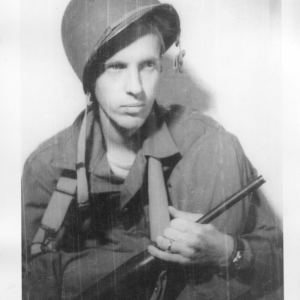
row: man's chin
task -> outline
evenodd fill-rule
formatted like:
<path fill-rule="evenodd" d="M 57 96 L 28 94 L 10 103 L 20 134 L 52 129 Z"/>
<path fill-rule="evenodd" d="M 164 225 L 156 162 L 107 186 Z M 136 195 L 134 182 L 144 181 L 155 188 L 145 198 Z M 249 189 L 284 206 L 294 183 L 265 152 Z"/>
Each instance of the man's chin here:
<path fill-rule="evenodd" d="M 140 118 L 135 118 L 137 117 L 130 119 L 123 122 L 119 122 L 117 123 L 119 130 L 120 130 L 126 134 L 126 136 L 130 136 L 137 132 L 143 125 L 145 122 L 145 120 Z"/>

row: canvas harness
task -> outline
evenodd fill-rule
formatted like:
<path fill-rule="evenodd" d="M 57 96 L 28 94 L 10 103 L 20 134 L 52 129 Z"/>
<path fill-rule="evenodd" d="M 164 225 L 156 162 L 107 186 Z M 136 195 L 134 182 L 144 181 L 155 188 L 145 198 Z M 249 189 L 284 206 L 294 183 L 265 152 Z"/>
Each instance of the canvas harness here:
<path fill-rule="evenodd" d="M 88 109 L 86 109 L 80 131 L 78 142 L 78 151 L 77 156 L 76 171 L 64 170 L 61 175 L 54 191 L 51 197 L 42 219 L 41 224 L 35 236 L 31 245 L 31 256 L 32 258 L 40 254 L 48 252 L 57 252 L 65 230 L 63 223 L 69 207 L 72 201 L 74 200 L 77 192 L 77 202 L 80 209 L 89 205 L 89 193 L 86 172 L 85 157 L 87 129 L 87 115 Z M 168 210 L 168 199 L 162 167 L 160 160 L 153 157 L 148 157 L 148 185 L 149 207 L 150 230 L 151 240 L 154 242 L 157 235 L 162 235 L 164 229 L 168 227 L 170 222 L 170 218 Z"/>

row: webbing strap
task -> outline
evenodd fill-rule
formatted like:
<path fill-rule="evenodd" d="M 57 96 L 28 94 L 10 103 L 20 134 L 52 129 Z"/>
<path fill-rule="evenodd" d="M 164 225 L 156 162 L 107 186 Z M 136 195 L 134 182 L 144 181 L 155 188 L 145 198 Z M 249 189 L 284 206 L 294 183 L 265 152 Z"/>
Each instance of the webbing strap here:
<path fill-rule="evenodd" d="M 151 240 L 154 242 L 157 236 L 162 234 L 165 228 L 169 227 L 170 221 L 170 216 L 168 210 L 168 199 L 166 190 L 164 177 L 161 163 L 159 160 L 149 156 L 148 167 L 148 186 L 149 204 L 149 208 L 150 230 Z"/>
<path fill-rule="evenodd" d="M 33 255 L 48 251 L 56 251 L 56 246 L 58 234 L 63 222 L 70 204 L 73 199 L 77 189 L 78 204 L 80 208 L 88 203 L 88 187 L 84 160 L 85 154 L 85 149 L 86 127 L 87 112 L 86 110 L 80 132 L 78 144 L 77 180 L 72 178 L 61 176 L 58 181 L 56 188 L 52 196 L 42 219 L 41 225 L 33 240 L 31 248 L 31 254 Z M 162 235 L 164 229 L 168 227 L 170 223 L 170 216 L 168 210 L 168 200 L 163 172 L 161 162 L 153 157 L 149 157 L 148 172 L 149 217 L 150 219 L 150 226 L 151 240 L 154 241 L 158 235 Z"/>
<path fill-rule="evenodd" d="M 31 255 L 35 255 L 43 252 L 52 251 L 56 251 L 56 247 L 57 239 L 58 232 L 61 227 L 71 202 L 74 198 L 76 192 L 77 180 L 72 178 L 69 178 L 61 176 L 58 181 L 55 191 L 52 195 L 48 205 L 42 219 L 41 224 L 33 240 L 31 247 Z"/>
<path fill-rule="evenodd" d="M 77 194 L 78 204 L 80 208 L 85 207 L 88 203 L 88 199 L 89 193 L 86 173 L 85 160 L 87 129 L 87 115 L 88 111 L 91 106 L 90 98 L 90 94 L 86 94 L 86 99 L 87 104 L 79 135 L 77 153 L 77 161 L 76 166 L 77 179 L 68 177 L 62 175 L 59 179 L 55 190 L 52 195 L 42 219 L 41 224 L 33 240 L 31 247 L 31 255 L 35 255 L 41 253 L 49 251 L 56 251 L 57 244 L 62 237 L 63 227 L 62 225 L 70 204 L 74 198 L 77 189 Z"/>
<path fill-rule="evenodd" d="M 86 151 L 87 123 L 87 118 L 88 106 L 90 103 L 90 94 L 87 94 L 86 97 L 87 107 L 86 107 L 84 116 L 82 124 L 80 130 L 78 142 L 77 160 L 76 167 L 78 184 L 77 191 L 77 199 L 79 207 L 83 207 L 88 205 L 89 194 L 88 189 L 88 185 L 86 173 L 85 160 Z"/>

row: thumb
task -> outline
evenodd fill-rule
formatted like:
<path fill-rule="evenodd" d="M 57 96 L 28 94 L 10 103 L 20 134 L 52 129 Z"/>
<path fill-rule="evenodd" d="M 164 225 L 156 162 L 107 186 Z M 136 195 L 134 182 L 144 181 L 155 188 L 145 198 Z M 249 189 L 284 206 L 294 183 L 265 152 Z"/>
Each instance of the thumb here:
<path fill-rule="evenodd" d="M 180 218 L 185 219 L 190 221 L 195 222 L 203 216 L 203 214 L 199 213 L 192 213 L 181 211 L 177 209 L 172 206 L 169 206 L 168 209 L 170 213 L 173 218 Z"/>

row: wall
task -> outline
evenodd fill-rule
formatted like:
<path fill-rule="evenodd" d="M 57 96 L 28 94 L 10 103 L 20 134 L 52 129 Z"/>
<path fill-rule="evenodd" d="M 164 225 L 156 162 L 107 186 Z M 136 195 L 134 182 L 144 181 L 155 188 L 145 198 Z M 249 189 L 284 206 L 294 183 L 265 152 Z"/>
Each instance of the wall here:
<path fill-rule="evenodd" d="M 281 58 L 280 35 L 281 26 L 279 2 L 267 0 L 261 1 L 247 1 L 231 0 L 229 1 L 190 1 L 187 6 L 187 1 L 172 1 L 181 13 L 182 19 L 182 47 L 187 50 L 186 59 L 187 64 L 186 70 L 201 89 L 207 92 L 206 100 L 211 108 L 210 113 L 214 116 L 230 131 L 238 136 L 246 153 L 260 174 L 266 178 L 267 182 L 263 188 L 265 193 L 271 201 L 274 208 L 281 217 L 282 213 L 282 164 L 281 157 L 282 153 L 281 94 Z"/>
<path fill-rule="evenodd" d="M 181 76 L 175 75 L 167 68 L 162 99 L 174 102 L 182 102 L 183 98 L 187 104 L 198 108 L 211 114 L 229 130 L 238 136 L 248 156 L 258 170 L 266 178 L 267 183 L 263 188 L 276 211 L 282 216 L 282 200 L 281 133 L 281 94 L 280 5 L 275 0 L 254 1 L 250 0 L 208 1 L 188 1 L 170 0 L 181 16 L 182 28 L 182 46 L 187 52 L 185 59 L 185 73 Z M 39 143 L 72 123 L 75 117 L 84 107 L 84 97 L 80 83 L 69 65 L 65 56 L 60 37 L 60 22 L 68 0 L 52 1 L 27 0 L 26 5 L 21 5 L 21 61 L 22 135 L 22 157 L 23 161 Z M 168 53 L 171 57 L 178 52 L 174 46 Z M 173 96 L 164 97 L 169 91 L 166 87 L 170 88 Z M 172 84 L 171 77 L 176 77 L 176 84 Z"/>
<path fill-rule="evenodd" d="M 161 90 L 161 99 L 165 102 L 184 102 L 214 116 L 218 120 L 230 131 L 238 136 L 247 155 L 261 174 L 266 178 L 267 182 L 263 189 L 281 219 L 282 215 L 282 166 L 281 157 L 282 153 L 281 94 L 281 53 L 280 42 L 281 26 L 279 2 L 274 0 L 229 0 L 225 1 L 207 0 L 188 1 L 170 0 L 181 16 L 182 28 L 182 46 L 187 52 L 185 59 L 185 73 L 181 75 L 174 75 L 169 68 L 170 59 L 165 60 L 166 72 Z M 84 97 L 80 83 L 67 61 L 60 39 L 60 23 L 65 8 L 69 0 L 49 1 L 27 0 L 21 7 L 21 83 L 22 159 L 23 163 L 32 150 L 42 141 L 71 124 L 75 117 L 84 108 Z M 172 58 L 178 51 L 174 46 L 168 53 Z"/>
<path fill-rule="evenodd" d="M 300 29 L 300 2 L 296 0 L 281 1 L 283 22 L 279 19 L 278 2 L 262 0 L 242 0 L 232 1 L 170 0 L 180 12 L 183 26 L 182 43 L 187 52 L 186 59 L 186 76 L 174 79 L 185 83 L 176 89 L 167 79 L 168 87 L 172 87 L 172 97 L 177 101 L 188 98 L 188 103 L 216 116 L 227 129 L 238 135 L 248 156 L 268 182 L 263 188 L 282 218 L 282 184 L 284 188 L 285 270 L 285 299 L 294 299 L 299 292 L 299 262 L 298 255 L 300 247 L 298 202 L 300 153 L 299 129 L 300 125 Z M 0 148 L 1 156 L 1 184 L 2 208 L 0 212 L 0 234 L 2 238 L 0 264 L 5 271 L 0 273 L 0 293 L 4 299 L 21 299 L 20 236 L 21 225 L 20 188 L 21 165 L 40 142 L 70 124 L 83 107 L 84 99 L 80 84 L 66 60 L 60 39 L 60 24 L 63 12 L 69 0 L 39 0 L 13 1 L 6 0 L 0 2 L 0 67 L 1 129 L 2 143 Z M 280 50 L 283 49 L 283 80 L 281 81 Z M 283 86 L 284 97 L 281 103 L 281 82 Z M 282 168 L 281 148 L 283 148 L 283 173 Z M 282 42 L 280 46 L 280 28 L 282 28 Z M 168 79 L 173 74 L 169 73 L 164 78 Z M 281 104 L 284 109 L 281 119 Z M 281 140 L 281 127 L 284 131 Z"/>

